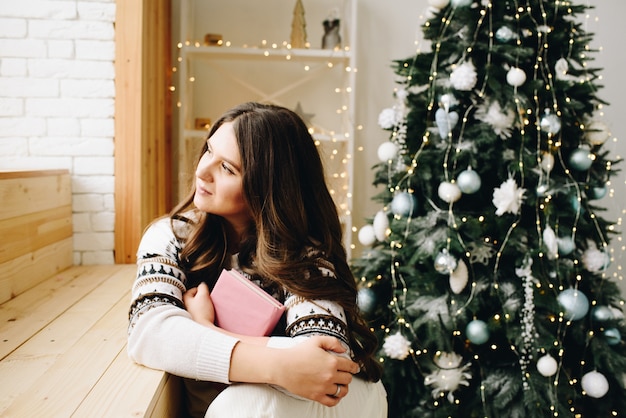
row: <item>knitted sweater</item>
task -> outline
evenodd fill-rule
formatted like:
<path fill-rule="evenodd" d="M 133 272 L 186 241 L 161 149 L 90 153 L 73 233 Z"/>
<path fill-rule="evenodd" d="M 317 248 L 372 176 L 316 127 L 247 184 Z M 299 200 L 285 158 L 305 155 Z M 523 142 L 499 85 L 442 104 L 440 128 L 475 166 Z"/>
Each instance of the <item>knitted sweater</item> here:
<path fill-rule="evenodd" d="M 186 289 L 186 277 L 180 267 L 179 256 L 182 246 L 175 235 L 169 218 L 163 218 L 152 224 L 144 233 L 137 252 L 138 273 L 133 285 L 128 332 L 128 354 L 135 362 L 179 376 L 204 381 L 228 383 L 230 359 L 237 339 L 194 322 L 183 306 L 182 296 Z M 336 303 L 322 300 L 311 301 L 287 294 L 284 300 L 287 324 L 284 337 L 270 337 L 267 346 L 285 348 L 295 345 L 303 338 L 314 335 L 329 335 L 337 337 L 349 352 L 346 322 L 343 308 Z M 184 236 L 188 226 L 183 221 L 173 221 L 177 236 Z M 333 275 L 332 270 L 319 267 L 322 274 Z"/>

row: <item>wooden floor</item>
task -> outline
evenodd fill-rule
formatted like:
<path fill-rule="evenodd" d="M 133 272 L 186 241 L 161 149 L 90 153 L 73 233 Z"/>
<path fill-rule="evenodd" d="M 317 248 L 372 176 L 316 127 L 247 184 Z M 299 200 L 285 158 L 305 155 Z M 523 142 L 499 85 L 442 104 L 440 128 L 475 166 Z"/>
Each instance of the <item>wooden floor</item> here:
<path fill-rule="evenodd" d="M 177 416 L 180 402 L 180 382 L 166 373 L 135 365 L 126 355 L 126 343 L 130 290 L 135 274 L 136 265 L 109 265 L 105 266 L 76 266 L 61 272 L 31 289 L 0 305 L 0 417 L 112 417 Z"/>

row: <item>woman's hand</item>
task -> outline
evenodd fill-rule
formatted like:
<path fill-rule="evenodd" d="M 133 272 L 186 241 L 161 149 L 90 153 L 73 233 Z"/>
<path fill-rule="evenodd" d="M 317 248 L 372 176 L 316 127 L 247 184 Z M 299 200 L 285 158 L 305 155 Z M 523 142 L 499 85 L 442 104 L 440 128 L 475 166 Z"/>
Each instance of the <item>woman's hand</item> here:
<path fill-rule="evenodd" d="M 347 351 L 335 337 L 312 337 L 307 340 L 287 350 L 282 360 L 283 366 L 280 386 L 295 394 L 321 403 L 327 406 L 337 405 L 341 399 L 348 394 L 348 386 L 351 382 L 354 374 L 358 373 L 359 369 L 358 364 L 345 357 L 335 355 L 330 352 L 341 353 Z"/>
<path fill-rule="evenodd" d="M 199 283 L 201 284 L 197 287 L 190 289 L 183 294 L 183 301 L 187 310 L 191 315 L 193 320 L 204 325 L 212 325 L 215 321 L 215 310 L 210 295 L 209 289 L 206 283 Z"/>
<path fill-rule="evenodd" d="M 230 372 L 229 377 L 231 381 L 275 384 L 298 396 L 315 401 L 327 406 L 336 406 L 348 392 L 348 386 L 352 380 L 352 375 L 359 371 L 359 365 L 349 359 L 332 353 L 342 353 L 346 351 L 337 338 L 326 336 L 314 336 L 290 348 L 279 348 L 259 347 L 241 342 L 236 345 L 232 355 Z"/>

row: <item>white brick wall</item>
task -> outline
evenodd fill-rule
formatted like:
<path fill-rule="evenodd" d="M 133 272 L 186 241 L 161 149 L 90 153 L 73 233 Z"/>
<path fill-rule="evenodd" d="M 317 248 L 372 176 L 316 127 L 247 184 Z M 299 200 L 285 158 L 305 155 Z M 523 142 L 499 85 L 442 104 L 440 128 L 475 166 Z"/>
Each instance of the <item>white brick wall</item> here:
<path fill-rule="evenodd" d="M 67 168 L 72 174 L 74 237 L 74 264 L 113 264 L 114 198 L 114 56 L 115 52 L 114 35 L 115 0 L 0 0 L 0 169 L 28 169 Z"/>

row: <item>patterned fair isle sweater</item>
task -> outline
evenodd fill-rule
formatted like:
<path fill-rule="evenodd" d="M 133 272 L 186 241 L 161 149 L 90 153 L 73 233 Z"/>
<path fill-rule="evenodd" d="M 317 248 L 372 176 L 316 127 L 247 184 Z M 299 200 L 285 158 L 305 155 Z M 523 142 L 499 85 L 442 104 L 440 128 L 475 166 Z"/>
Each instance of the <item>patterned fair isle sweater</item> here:
<path fill-rule="evenodd" d="M 163 218 L 152 224 L 146 231 L 140 243 L 137 255 L 137 277 L 132 288 L 132 298 L 129 316 L 128 341 L 128 354 L 136 362 L 152 368 L 163 370 L 175 375 L 202 381 L 228 383 L 230 358 L 237 339 L 196 323 L 184 308 L 182 298 L 185 289 L 186 278 L 179 266 L 179 256 L 181 245 L 174 235 L 169 218 Z M 308 300 L 288 294 L 283 302 L 286 307 L 286 324 L 285 337 L 270 337 L 267 345 L 271 347 L 284 348 L 297 344 L 304 338 L 315 335 L 329 335 L 338 338 L 347 350 L 345 356 L 350 356 L 344 310 L 336 303 L 324 300 Z M 183 236 L 187 225 L 181 221 L 174 221 L 178 236 Z M 333 276 L 331 269 L 319 267 L 323 274 Z"/>

